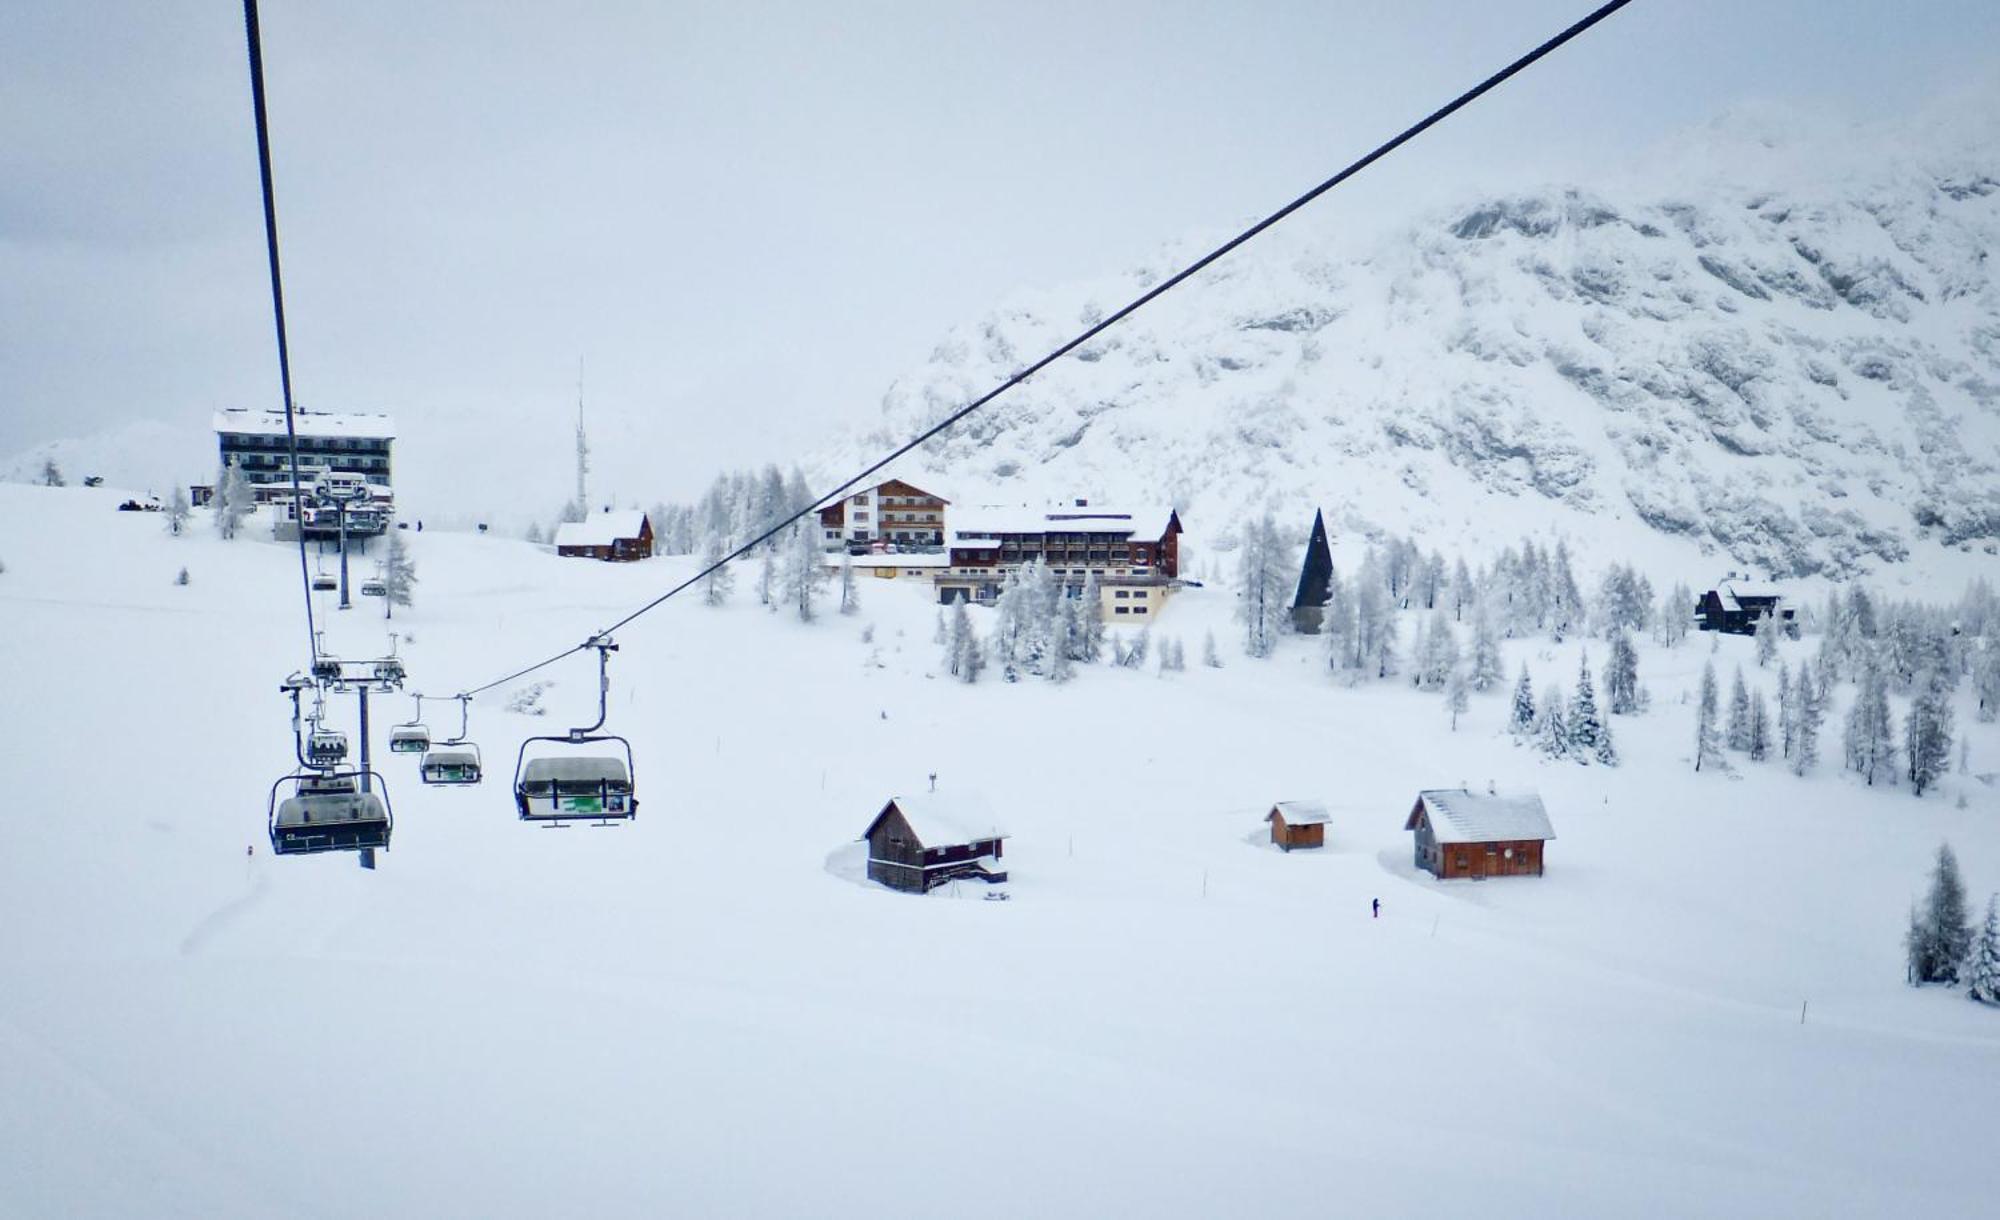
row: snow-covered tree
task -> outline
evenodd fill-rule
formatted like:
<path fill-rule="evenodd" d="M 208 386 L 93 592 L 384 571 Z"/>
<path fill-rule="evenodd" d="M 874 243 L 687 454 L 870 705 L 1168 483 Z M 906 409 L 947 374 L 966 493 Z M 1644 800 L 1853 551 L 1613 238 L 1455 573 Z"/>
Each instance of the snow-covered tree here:
<path fill-rule="evenodd" d="M 778 586 L 776 554 L 769 548 L 764 548 L 758 572 L 757 589 L 759 603 L 775 610 L 774 597 Z"/>
<path fill-rule="evenodd" d="M 1472 640 L 1469 665 L 1466 677 L 1469 688 L 1482 693 L 1496 687 L 1504 678 L 1498 640 L 1493 627 L 1492 616 L 1484 603 L 1475 603 L 1473 611 Z"/>
<path fill-rule="evenodd" d="M 1973 931 L 1968 921 L 1966 898 L 1955 855 L 1948 843 L 1940 845 L 1931 876 L 1931 884 L 1920 912 L 1913 912 L 1907 943 L 1911 983 L 1958 983 L 1972 945 Z"/>
<path fill-rule="evenodd" d="M 530 522 L 523 536 L 524 540 L 534 545 L 542 545 L 545 540 L 544 532 L 539 523 Z"/>
<path fill-rule="evenodd" d="M 1595 761 L 1601 765 L 1610 766 L 1618 766 L 1619 758 L 1613 739 L 1611 726 L 1608 720 L 1600 723 L 1594 755 Z"/>
<path fill-rule="evenodd" d="M 1538 749 L 1546 756 L 1556 758 L 1572 756 L 1573 745 L 1565 709 L 1565 697 L 1559 685 L 1550 683 L 1543 692 L 1538 720 L 1535 726 L 1534 740 Z"/>
<path fill-rule="evenodd" d="M 1464 663 L 1455 663 L 1448 674 L 1443 690 L 1444 701 L 1450 716 L 1450 728 L 1455 732 L 1459 716 L 1467 711 L 1469 706 L 1468 683 Z"/>
<path fill-rule="evenodd" d="M 1531 732 L 1537 718 L 1537 713 L 1530 674 L 1524 661 L 1514 689 L 1509 722 L 1510 730 L 1518 736 Z"/>
<path fill-rule="evenodd" d="M 1824 687 L 1815 681 L 1809 666 L 1801 662 L 1794 691 L 1795 711 L 1795 737 L 1790 763 L 1794 775 L 1803 776 L 1818 762 L 1818 737 L 1826 712 L 1826 692 Z"/>
<path fill-rule="evenodd" d="M 1739 664 L 1735 672 L 1727 715 L 1725 741 L 1729 750 L 1741 752 L 1749 748 L 1749 731 L 1750 700 L 1742 669 Z"/>
<path fill-rule="evenodd" d="M 1218 669 L 1224 666 L 1217 648 L 1213 630 L 1205 632 L 1203 647 L 1203 663 L 1205 667 Z"/>
<path fill-rule="evenodd" d="M 42 470 L 41 475 L 43 485 L 49 487 L 65 487 L 65 480 L 57 463 L 52 456 L 45 459 Z"/>
<path fill-rule="evenodd" d="M 1684 583 L 1677 583 L 1663 598 L 1656 618 L 1658 639 L 1664 646 L 1675 647 L 1684 641 L 1688 633 L 1693 612 L 1694 594 Z"/>
<path fill-rule="evenodd" d="M 1548 576 L 1550 596 L 1549 609 L 1549 628 L 1552 639 L 1560 642 L 1569 632 L 1581 630 L 1584 624 L 1585 609 L 1582 596 L 1574 576 L 1566 540 L 1558 540 L 1549 568 Z"/>
<path fill-rule="evenodd" d="M 1127 668 L 1142 669 L 1151 651 L 1150 627 L 1140 630 L 1125 653 L 1123 663 Z"/>
<path fill-rule="evenodd" d="M 1973 1000 L 1989 1004 L 2000 1004 L 2000 895 L 1992 895 L 1989 899 L 1983 926 L 1974 944 L 1970 965 L 1966 973 L 1968 996 Z"/>
<path fill-rule="evenodd" d="M 1061 598 L 1050 617 L 1044 671 L 1049 680 L 1058 684 L 1070 681 L 1075 675 L 1075 641 L 1071 638 L 1077 622 L 1070 608 L 1072 599 Z"/>
<path fill-rule="evenodd" d="M 189 520 L 191 513 L 191 506 L 186 492 L 176 484 L 173 490 L 166 509 L 166 515 L 169 532 L 176 536 L 182 534 Z"/>
<path fill-rule="evenodd" d="M 1268 657 L 1273 650 L 1286 615 L 1284 558 L 1274 518 L 1267 511 L 1259 521 L 1245 526 L 1239 568 L 1240 586 L 1238 615 L 1244 627 L 1244 651 L 1251 657 Z"/>
<path fill-rule="evenodd" d="M 189 570 L 185 566 L 181 566 L 174 581 L 175 586 L 183 587 L 188 586 L 190 582 Z"/>
<path fill-rule="evenodd" d="M 949 673 L 966 683 L 975 682 L 984 664 L 984 651 L 977 637 L 964 598 L 960 597 L 953 602 L 950 608 L 944 651 L 944 664 Z"/>
<path fill-rule="evenodd" d="M 857 613 L 860 607 L 858 589 L 851 555 L 843 553 L 841 566 L 839 590 L 840 594 L 839 613 L 843 615 L 851 615 Z M 809 533 L 802 524 L 800 528 L 802 533 Z M 815 543 L 815 550 L 822 549 Z"/>
<path fill-rule="evenodd" d="M 1455 558 L 1448 588 L 1448 598 L 1454 622 L 1463 622 L 1466 610 L 1476 605 L 1476 596 L 1473 579 L 1464 559 L 1460 556 Z"/>
<path fill-rule="evenodd" d="M 1443 557 L 1434 549 L 1417 573 L 1416 580 L 1415 601 L 1420 608 L 1427 610 L 1442 610 L 1441 595 L 1445 592 L 1446 574 Z"/>
<path fill-rule="evenodd" d="M 1337 673 L 1354 671 L 1360 664 L 1355 638 L 1355 608 L 1354 601 L 1337 568 L 1331 568 L 1328 576 L 1327 599 L 1321 613 L 1321 636 L 1328 668 Z"/>
<path fill-rule="evenodd" d="M 1776 620 L 1768 609 L 1758 616 L 1754 634 L 1756 663 L 1761 668 L 1766 667 L 1777 656 L 1778 629 Z"/>
<path fill-rule="evenodd" d="M 1719 694 L 1712 661 L 1705 662 L 1697 708 L 1695 755 L 1695 769 L 1698 773 L 1705 766 L 1722 768 L 1726 766 L 1722 756 L 1717 722 Z"/>
<path fill-rule="evenodd" d="M 1920 681 L 1905 717 L 1905 757 L 1914 794 L 1919 797 L 1948 771 L 1952 745 L 1953 717 L 1949 686 L 1934 672 Z"/>
<path fill-rule="evenodd" d="M 734 577 L 729 564 L 724 562 L 725 549 L 720 535 L 711 533 L 705 545 L 701 560 L 702 566 L 707 573 L 703 578 L 703 599 L 706 605 L 714 607 L 726 604 L 732 590 Z"/>
<path fill-rule="evenodd" d="M 1630 637 L 1622 627 L 1614 630 L 1610 638 L 1608 658 L 1605 671 L 1605 681 L 1609 713 L 1617 715 L 1631 715 L 1638 710 L 1637 654 Z"/>
<path fill-rule="evenodd" d="M 254 509 L 254 497 L 240 467 L 233 464 L 225 464 L 219 473 L 211 500 L 212 515 L 218 534 L 225 540 L 234 539 L 245 517 Z"/>
<path fill-rule="evenodd" d="M 1747 750 L 1751 761 L 1758 762 L 1766 760 L 1770 751 L 1771 737 L 1771 727 L 1768 706 L 1764 693 L 1760 688 L 1752 697 L 1749 721 Z"/>
<path fill-rule="evenodd" d="M 1857 697 L 1849 710 L 1843 735 L 1843 744 L 1848 768 L 1862 774 L 1867 784 L 1872 785 L 1878 777 L 1893 778 L 1895 747 L 1887 695 L 1886 677 L 1870 655 L 1861 672 Z"/>
<path fill-rule="evenodd" d="M 1778 733 L 1781 757 L 1786 760 L 1793 758 L 1797 737 L 1797 701 L 1788 664 L 1780 662 L 1776 701 L 1778 708 Z"/>
<path fill-rule="evenodd" d="M 815 531 L 800 523 L 791 529 L 784 553 L 781 590 L 784 602 L 793 608 L 802 622 L 810 622 L 815 618 L 817 597 L 828 578 L 824 562 L 824 552 L 815 535 Z"/>
<path fill-rule="evenodd" d="M 1981 723 L 1990 723 L 2000 716 L 2000 623 L 1989 623 L 1983 633 L 1973 642 L 1970 663 L 1973 692 L 1976 700 L 1975 716 Z"/>
<path fill-rule="evenodd" d="M 1076 606 L 1076 622 L 1079 630 L 1075 638 L 1077 660 L 1095 664 L 1103 657 L 1105 630 L 1103 615 L 1101 585 L 1093 572 L 1085 578 Z"/>
<path fill-rule="evenodd" d="M 1459 646 L 1446 610 L 1441 606 L 1432 610 L 1418 646 L 1419 653 L 1414 680 L 1419 689 L 1441 690 L 1459 662 Z"/>
<path fill-rule="evenodd" d="M 414 562 L 401 532 L 390 532 L 383 571 L 385 618 L 393 618 L 393 608 L 397 606 L 410 607 L 413 603 L 413 589 L 418 580 Z"/>
<path fill-rule="evenodd" d="M 1581 657 L 1577 687 L 1568 711 L 1567 722 L 1571 753 L 1580 761 L 1588 761 L 1597 755 L 1600 740 L 1604 735 L 1604 724 L 1598 710 L 1586 654 Z"/>

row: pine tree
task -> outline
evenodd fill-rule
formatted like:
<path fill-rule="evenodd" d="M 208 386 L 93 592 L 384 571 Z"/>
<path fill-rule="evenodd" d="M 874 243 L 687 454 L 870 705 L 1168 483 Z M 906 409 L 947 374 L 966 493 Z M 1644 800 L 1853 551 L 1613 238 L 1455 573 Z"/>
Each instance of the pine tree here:
<path fill-rule="evenodd" d="M 1631 715 L 1638 710 L 1637 654 L 1629 635 L 1621 628 L 1614 631 L 1611 638 L 1605 674 L 1609 712 L 1615 715 Z"/>
<path fill-rule="evenodd" d="M 775 552 L 767 546 L 763 551 L 758 574 L 757 592 L 760 604 L 771 607 L 775 610 L 774 597 L 777 586 L 777 572 Z"/>
<path fill-rule="evenodd" d="M 1568 757 L 1572 752 L 1572 740 L 1565 712 L 1565 698 L 1559 685 L 1551 684 L 1544 690 L 1541 702 L 1540 718 L 1535 728 L 1535 741 L 1542 754 L 1552 758 Z"/>
<path fill-rule="evenodd" d="M 1619 758 L 1613 740 L 1610 722 L 1600 724 L 1595 754 L 1595 759 L 1600 765 L 1611 766 L 1618 766 Z"/>
<path fill-rule="evenodd" d="M 1920 912 L 1914 913 L 1908 941 L 1911 982 L 1918 983 L 1958 983 L 1973 941 L 1973 931 L 1968 922 L 1965 892 L 1954 853 L 1948 843 L 1940 845 L 1931 876 L 1931 884 Z"/>
<path fill-rule="evenodd" d="M 1768 757 L 1770 746 L 1770 721 L 1767 703 L 1763 693 L 1760 689 L 1753 695 L 1751 706 L 1747 748 L 1751 762 L 1762 762 Z"/>
<path fill-rule="evenodd" d="M 1102 605 L 1102 591 L 1096 575 L 1092 573 L 1085 578 L 1078 605 L 1078 621 L 1082 630 L 1077 638 L 1077 659 L 1094 664 L 1103 657 L 1105 630 Z"/>
<path fill-rule="evenodd" d="M 1989 1004 L 2000 1004 L 2000 895 L 1990 896 L 1982 929 L 1974 945 L 1971 963 L 1967 971 L 1968 996 L 1973 1000 Z"/>
<path fill-rule="evenodd" d="M 1937 671 L 1931 671 L 1920 681 L 1905 718 L 1905 757 L 1914 794 L 1919 797 L 1948 771 L 1952 742 L 1953 714 L 1948 687 Z"/>
<path fill-rule="evenodd" d="M 1468 689 L 1468 682 L 1463 664 L 1454 664 L 1447 677 L 1443 690 L 1445 703 L 1449 713 L 1451 730 L 1455 732 L 1459 716 L 1467 711 L 1469 706 Z"/>
<path fill-rule="evenodd" d="M 1588 761 L 1596 756 L 1604 729 L 1597 707 L 1586 654 L 1581 658 L 1577 688 L 1569 709 L 1567 726 L 1571 753 L 1580 761 Z"/>
<path fill-rule="evenodd" d="M 1893 777 L 1895 752 L 1887 693 L 1886 679 L 1871 654 L 1860 675 L 1858 694 L 1848 713 L 1843 736 L 1843 743 L 1848 767 L 1864 776 L 1866 783 L 1872 786 L 1878 776 Z"/>
<path fill-rule="evenodd" d="M 1213 630 L 1209 629 L 1205 634 L 1203 648 L 1203 665 L 1209 668 L 1218 669 L 1224 667 L 1217 648 Z"/>
<path fill-rule="evenodd" d="M 192 511 L 187 493 L 176 484 L 173 491 L 166 510 L 167 523 L 171 534 L 178 536 L 183 533 Z"/>
<path fill-rule="evenodd" d="M 1717 729 L 1718 701 L 1718 688 L 1712 662 L 1705 662 L 1697 710 L 1695 757 L 1695 769 L 1698 773 L 1705 765 L 1726 770 Z"/>
<path fill-rule="evenodd" d="M 1728 708 L 1725 732 L 1725 743 L 1728 749 L 1740 752 L 1749 749 L 1749 695 L 1740 664 L 1736 669 Z"/>
<path fill-rule="evenodd" d="M 410 607 L 413 603 L 413 587 L 418 581 L 415 566 L 400 532 L 391 532 L 383 572 L 385 618 L 392 618 L 394 606 Z"/>
<path fill-rule="evenodd" d="M 1797 702 L 1788 664 L 1781 662 L 1778 677 L 1777 706 L 1781 757 L 1786 760 L 1792 759 L 1796 747 L 1798 716 Z"/>
<path fill-rule="evenodd" d="M 1069 682 L 1075 675 L 1074 642 L 1070 636 L 1076 622 L 1065 604 L 1071 600 L 1064 597 L 1049 619 L 1049 636 L 1044 669 L 1049 680 L 1059 684 Z"/>
<path fill-rule="evenodd" d="M 1807 664 L 1802 662 L 1798 673 L 1794 696 L 1796 709 L 1794 746 L 1790 757 L 1793 774 L 1801 777 L 1818 762 L 1818 738 L 1826 709 L 1825 688 L 1815 682 Z"/>
<path fill-rule="evenodd" d="M 1420 689 L 1441 690 L 1459 661 L 1459 650 L 1456 638 L 1445 610 L 1440 606 L 1432 611 L 1414 648 L 1417 658 L 1413 680 Z"/>
<path fill-rule="evenodd" d="M 1449 588 L 1449 600 L 1454 622 L 1463 622 L 1466 609 L 1477 604 L 1471 574 L 1461 555 L 1455 558 Z"/>
<path fill-rule="evenodd" d="M 734 576 L 728 563 L 724 562 L 725 552 L 720 534 L 711 534 L 706 542 L 701 562 L 707 575 L 703 577 L 703 599 L 706 606 L 717 607 L 726 603 L 732 590 Z"/>
<path fill-rule="evenodd" d="M 851 555 L 843 553 L 842 558 L 839 589 L 840 597 L 838 610 L 841 615 L 853 615 L 860 609 L 857 583 Z M 801 525 L 801 533 L 805 534 L 810 532 Z M 815 542 L 815 551 L 819 549 Z"/>
<path fill-rule="evenodd" d="M 1512 732 L 1519 736 L 1530 733 L 1536 721 L 1537 715 L 1530 674 L 1524 661 L 1514 691 L 1509 724 Z"/>
<path fill-rule="evenodd" d="M 1328 668 L 1334 672 L 1351 671 L 1359 665 L 1355 641 L 1355 603 L 1337 568 L 1331 568 L 1328 575 L 1327 600 L 1321 611 L 1321 634 Z"/>

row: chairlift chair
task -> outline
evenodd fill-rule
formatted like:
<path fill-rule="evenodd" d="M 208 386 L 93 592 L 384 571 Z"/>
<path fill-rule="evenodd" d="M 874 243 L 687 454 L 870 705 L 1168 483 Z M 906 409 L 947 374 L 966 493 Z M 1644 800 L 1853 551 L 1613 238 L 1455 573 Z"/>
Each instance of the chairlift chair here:
<path fill-rule="evenodd" d="M 394 822 L 385 784 L 376 773 L 355 770 L 334 772 L 302 772 L 280 779 L 271 790 L 267 819 L 272 851 L 278 855 L 306 854 L 388 847 Z M 280 796 L 289 784 L 289 795 Z"/>
<path fill-rule="evenodd" d="M 453 786 L 479 784 L 483 778 L 483 764 L 478 746 L 468 740 L 470 696 L 461 695 L 456 697 L 461 707 L 461 728 L 459 734 L 448 740 L 434 743 L 424 756 L 419 768 L 420 779 L 424 784 Z"/>
<path fill-rule="evenodd" d="M 608 654 L 618 646 L 600 635 L 587 644 L 598 651 L 600 664 L 599 716 L 593 725 L 569 730 L 567 736 L 541 736 L 524 739 L 518 755 L 513 790 L 520 820 L 554 826 L 585 818 L 602 827 L 634 818 L 638 807 L 633 756 L 629 742 L 620 736 L 600 732 L 606 719 L 608 696 Z M 540 742 L 534 758 L 528 754 Z"/>
<path fill-rule="evenodd" d="M 387 595 L 386 584 L 380 580 L 370 579 L 362 583 L 360 591 L 363 596 L 374 597 L 383 597 Z"/>
<path fill-rule="evenodd" d="M 419 693 L 413 696 L 416 701 L 416 712 L 411 722 L 393 725 L 390 734 L 390 750 L 395 753 L 424 753 L 431 748 L 431 738 L 429 730 L 422 722 L 422 708 L 423 696 Z"/>
<path fill-rule="evenodd" d="M 315 767 L 334 767 L 345 761 L 349 752 L 349 741 L 346 733 L 315 727 L 307 737 L 306 750 L 306 762 Z"/>

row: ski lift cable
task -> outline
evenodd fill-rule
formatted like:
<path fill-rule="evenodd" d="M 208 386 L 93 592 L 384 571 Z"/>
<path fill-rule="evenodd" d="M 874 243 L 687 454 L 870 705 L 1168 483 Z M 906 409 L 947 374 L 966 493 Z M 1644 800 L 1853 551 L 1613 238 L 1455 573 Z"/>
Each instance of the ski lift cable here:
<path fill-rule="evenodd" d="M 1187 265 L 1136 298 L 949 415 L 850 478 L 600 632 L 590 640 L 462 693 L 467 698 L 513 681 L 593 647 L 593 641 L 616 632 L 777 535 L 824 504 L 833 503 L 901 457 L 952 428 L 1015 387 L 1182 284 L 1237 249 L 1626 7 L 1633 0 L 1610 0 L 1310 189 Z"/>
<path fill-rule="evenodd" d="M 316 662 L 320 656 L 305 538 L 298 450 L 283 294 L 258 11 L 256 0 L 245 0 L 244 12 L 261 183 L 263 211 L 288 450 L 293 511 L 311 658 Z"/>

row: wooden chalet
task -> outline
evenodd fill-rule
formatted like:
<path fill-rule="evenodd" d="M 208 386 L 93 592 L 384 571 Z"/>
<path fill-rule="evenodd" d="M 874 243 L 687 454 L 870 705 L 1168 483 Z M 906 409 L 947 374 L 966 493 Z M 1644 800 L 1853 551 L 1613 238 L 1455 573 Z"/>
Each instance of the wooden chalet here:
<path fill-rule="evenodd" d="M 1476 793 L 1465 789 L 1420 791 L 1403 828 L 1415 832 L 1415 865 L 1442 879 L 1543 875 L 1543 844 L 1555 837 L 1540 796 L 1533 794 Z"/>
<path fill-rule="evenodd" d="M 1007 574 L 1032 560 L 1044 563 L 1072 597 L 1080 592 L 1088 577 L 1095 575 L 1103 591 L 1098 613 L 1107 621 L 1132 620 L 1155 615 L 1178 580 L 1178 548 L 1182 525 L 1172 507 L 1129 508 L 1097 507 L 1079 498 L 1068 504 L 1050 508 L 972 507 L 961 512 L 946 549 L 950 562 L 934 579 L 939 602 L 993 603 Z"/>
<path fill-rule="evenodd" d="M 641 560 L 652 556 L 654 541 L 652 527 L 646 514 L 637 510 L 599 512 L 582 522 L 562 523 L 556 531 L 555 542 L 558 555 L 621 562 Z"/>
<path fill-rule="evenodd" d="M 1294 630 L 1301 634 L 1318 634 L 1321 630 L 1325 604 L 1329 599 L 1331 578 L 1333 570 L 1329 543 L 1321 511 L 1316 510 L 1291 611 Z"/>
<path fill-rule="evenodd" d="M 960 876 L 993 883 L 1007 880 L 1007 874 L 999 865 L 1004 837 L 985 802 L 976 796 L 929 793 L 891 798 L 877 814 L 861 837 L 868 842 L 868 879 L 898 889 L 921 894 Z"/>
<path fill-rule="evenodd" d="M 1799 630 L 1795 609 L 1787 604 L 1780 590 L 1775 586 L 1753 582 L 1744 577 L 1732 576 L 1701 596 L 1693 610 L 1699 630 L 1754 635 L 1759 618 L 1768 613 L 1772 615 L 1782 633 L 1791 638 L 1797 638 Z"/>
<path fill-rule="evenodd" d="M 1319 802 L 1297 801 L 1282 801 L 1275 803 L 1264 819 L 1271 827 L 1271 842 L 1287 851 L 1297 848 L 1320 848 L 1324 846 L 1325 827 L 1330 818 L 1327 808 Z"/>
<path fill-rule="evenodd" d="M 848 549 L 851 553 L 862 554 L 890 546 L 934 550 L 943 546 L 947 499 L 898 479 L 891 479 L 818 510 L 823 540 L 828 549 Z"/>

